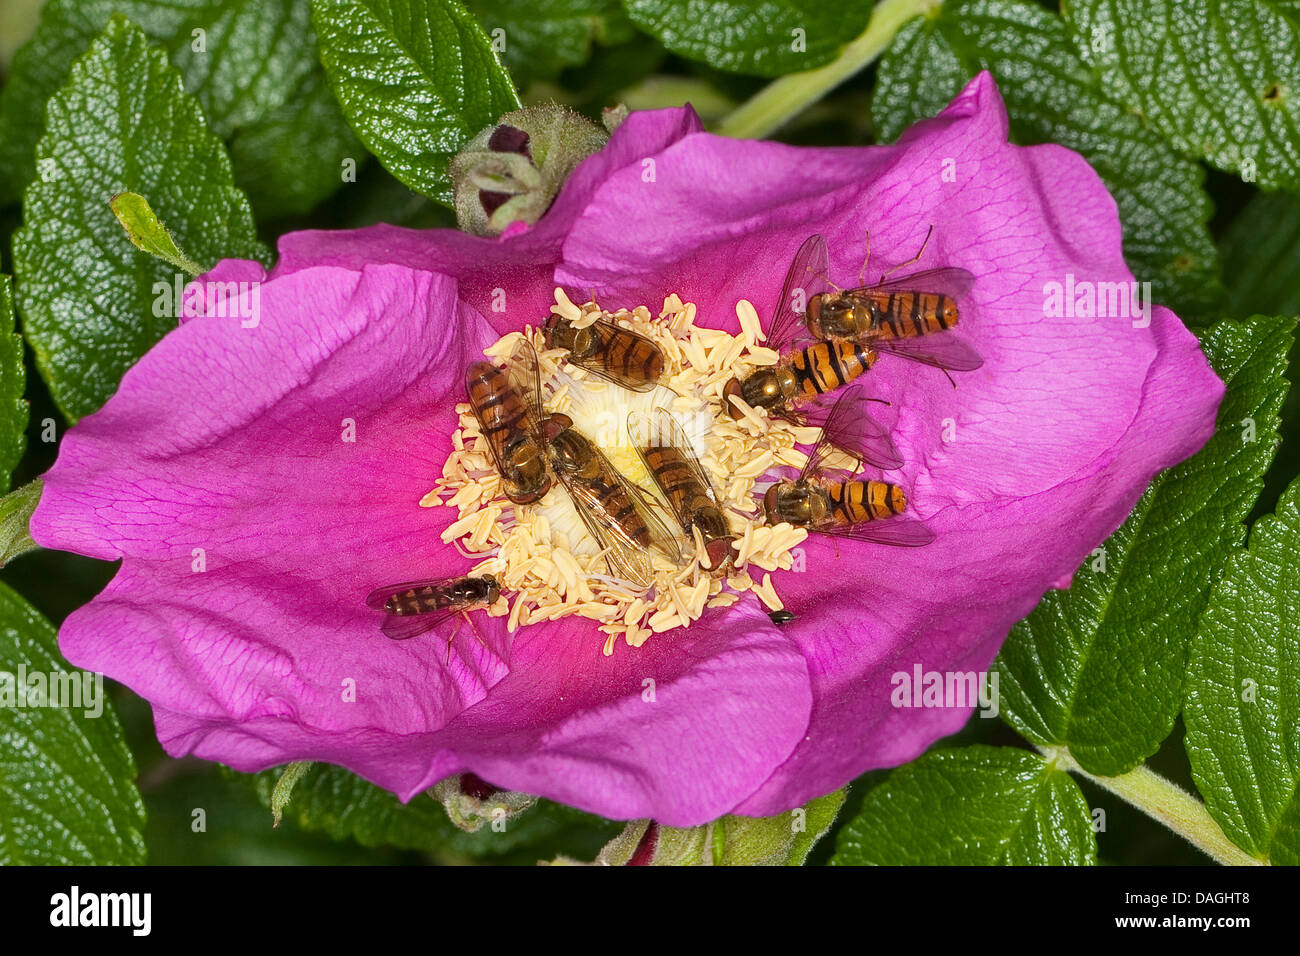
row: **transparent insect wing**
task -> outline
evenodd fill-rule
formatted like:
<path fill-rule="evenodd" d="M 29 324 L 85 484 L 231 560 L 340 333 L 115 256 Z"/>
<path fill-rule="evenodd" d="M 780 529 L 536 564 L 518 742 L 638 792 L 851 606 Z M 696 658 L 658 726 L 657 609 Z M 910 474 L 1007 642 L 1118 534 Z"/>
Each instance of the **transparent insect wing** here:
<path fill-rule="evenodd" d="M 681 455 L 704 492 L 716 505 L 718 501 L 711 482 L 682 427 L 669 409 L 660 407 L 649 414 L 634 412 L 629 414 L 628 423 L 629 435 L 644 465 L 656 482 L 658 478 L 646 452 L 649 447 L 671 447 Z M 684 529 L 688 525 L 692 516 L 679 513 L 675 516 Z M 663 489 L 667 498 L 667 490 Z"/>
<path fill-rule="evenodd" d="M 801 245 L 789 269 L 779 298 L 773 311 L 765 345 L 778 351 L 798 341 L 812 338 L 806 327 L 805 317 L 808 301 L 814 296 L 830 291 L 832 287 L 829 281 L 829 263 L 826 242 L 821 234 L 813 234 Z"/>
<path fill-rule="evenodd" d="M 630 342 L 635 341 L 659 354 L 662 362 L 662 352 L 652 340 L 638 333 L 620 327 L 604 320 L 599 320 L 590 327 L 599 340 L 599 344 L 594 354 L 575 364 L 605 379 L 634 392 L 645 392 L 654 389 L 659 383 L 659 379 L 638 378 L 625 372 L 622 366 L 621 358 L 629 347 Z"/>
<path fill-rule="evenodd" d="M 612 573 L 642 587 L 648 586 L 653 581 L 653 567 L 648 554 L 628 536 L 608 512 L 596 492 L 581 482 L 574 481 L 571 476 L 561 473 L 561 482 L 569 494 L 575 509 L 588 532 L 605 554 L 605 559 Z"/>
<path fill-rule="evenodd" d="M 807 423 L 821 426 L 822 430 L 809 455 L 809 459 L 800 476 L 801 480 L 816 473 L 832 447 L 836 447 L 881 470 L 893 470 L 902 466 L 903 460 L 893 442 L 888 430 L 871 416 L 869 406 L 880 402 L 867 396 L 863 387 L 858 385 L 843 390 L 828 410 L 824 405 L 811 407 L 806 414 Z"/>
<path fill-rule="evenodd" d="M 406 640 L 435 629 L 464 609 L 456 607 L 447 607 L 423 613 L 406 615 L 386 614 L 380 626 L 383 634 L 393 640 Z"/>
<path fill-rule="evenodd" d="M 834 537 L 842 537 L 872 543 L 903 547 L 918 547 L 926 545 L 933 541 L 935 536 L 932 530 L 920 520 L 907 517 L 893 517 L 887 519 L 869 522 L 830 532 Z"/>
<path fill-rule="evenodd" d="M 868 291 L 875 292 L 914 291 L 945 295 L 955 300 L 960 300 L 969 292 L 975 281 L 975 276 L 967 270 L 957 267 L 941 267 L 896 277 L 887 277 L 875 286 L 867 287 Z"/>
<path fill-rule="evenodd" d="M 950 332 L 943 332 L 932 335 L 909 338 L 896 338 L 872 342 L 872 347 L 882 354 L 888 354 L 934 367 L 951 371 L 970 371 L 983 367 L 983 359 L 970 343 Z"/>
<path fill-rule="evenodd" d="M 532 434 L 536 434 L 544 417 L 539 358 L 530 339 L 524 338 L 516 345 L 508 361 L 507 367 L 512 386 L 517 390 L 529 411 L 528 420 L 526 426 Z"/>

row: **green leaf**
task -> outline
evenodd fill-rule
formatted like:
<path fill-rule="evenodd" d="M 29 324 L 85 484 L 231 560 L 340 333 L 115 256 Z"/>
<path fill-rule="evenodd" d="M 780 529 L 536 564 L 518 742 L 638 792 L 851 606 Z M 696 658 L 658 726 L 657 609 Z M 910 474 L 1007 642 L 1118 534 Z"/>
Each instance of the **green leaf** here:
<path fill-rule="evenodd" d="M 728 866 L 798 866 L 803 864 L 812 848 L 831 826 L 844 802 L 845 794 L 841 789 L 786 813 L 768 817 L 725 816 L 708 824 L 692 827 L 654 826 L 652 851 L 640 862 L 644 865 L 667 866 L 723 865 Z M 607 865 L 624 865 L 641 853 L 650 821 L 640 820 L 629 823 L 623 832 L 602 849 L 596 862 Z M 574 862 L 557 859 L 556 863 Z"/>
<path fill-rule="evenodd" d="M 1300 865 L 1300 654 L 1300 483 L 1298 479 L 1283 493 L 1275 515 L 1261 517 L 1252 528 L 1249 548 L 1232 556 L 1211 594 L 1191 649 L 1184 719 L 1187 727 L 1186 747 L 1197 787 L 1224 833 L 1242 849 L 1276 864 Z"/>
<path fill-rule="evenodd" d="M 1090 811 L 1082 793 L 1071 777 L 1031 751 L 983 746 L 934 751 L 894 771 L 886 781 L 869 792 L 856 816 L 840 831 L 831 865 L 1094 865 L 1098 858 Z"/>
<path fill-rule="evenodd" d="M 1300 198 L 1284 193 L 1259 193 L 1253 197 L 1231 223 L 1222 240 L 1223 268 L 1231 305 L 1239 314 L 1300 315 Z"/>
<path fill-rule="evenodd" d="M 1126 104 L 1181 151 L 1206 158 L 1210 163 L 1268 187 L 1300 188 L 1300 122 L 1300 55 L 1300 3 L 1292 0 L 1072 0 L 1064 8 L 1075 30 L 1077 46 L 1111 95 Z"/>
<path fill-rule="evenodd" d="M 581 65 L 588 60 L 594 42 L 613 43 L 630 37 L 631 27 L 617 0 L 466 0 L 466 7 L 486 33 L 517 86 L 522 89 L 535 80 L 554 80 L 563 68 Z"/>
<path fill-rule="evenodd" d="M 18 53 L 7 85 L 0 95 L 0 205 L 17 198 L 34 176 L 34 147 L 44 128 L 46 100 L 65 82 L 72 63 L 101 31 L 114 11 L 126 15 L 152 39 L 167 45 L 185 77 L 186 89 L 199 97 L 211 125 L 221 136 L 232 139 L 237 183 L 248 186 L 257 213 L 268 218 L 307 210 L 338 188 L 340 155 L 360 158 L 361 149 L 327 87 L 310 19 L 310 0 L 50 0 L 34 38 Z"/>
<path fill-rule="evenodd" d="M 1044 745 L 1066 745 L 1082 767 L 1094 774 L 1114 776 L 1127 771 L 1155 752 L 1170 730 L 1182 704 L 1188 645 L 1215 575 L 1229 553 L 1245 540 L 1244 521 L 1257 497 L 1276 448 L 1280 409 L 1288 387 L 1284 373 L 1294 322 L 1257 316 L 1245 324 L 1227 320 L 1214 325 L 1202 340 L 1203 349 L 1228 389 L 1219 411 L 1217 433 L 1195 457 L 1157 476 L 1123 526 L 1105 543 L 1103 557 L 1089 558 L 1076 574 L 1069 590 L 1050 592 L 1029 617 L 1015 626 L 997 661 L 1002 716 L 1028 739 Z"/>
<path fill-rule="evenodd" d="M 71 422 L 95 410 L 114 392 L 123 373 L 176 323 L 177 305 L 168 311 L 159 295 L 174 299 L 173 288 L 183 277 L 167 264 L 139 254 L 124 235 L 108 204 L 112 196 L 128 191 L 145 195 L 195 261 L 209 267 L 224 257 L 267 259 L 267 252 L 257 240 L 246 198 L 233 185 L 229 161 L 219 140 L 205 126 L 198 103 L 182 92 L 178 73 L 131 22 L 116 16 L 86 55 L 73 66 L 67 84 L 49 102 L 48 129 L 36 152 L 44 175 L 30 185 L 25 196 L 23 228 L 14 235 L 14 258 L 26 334 L 55 401 Z"/>
<path fill-rule="evenodd" d="M 14 558 L 38 548 L 30 535 L 30 519 L 39 502 L 43 488 L 42 479 L 36 479 L 0 498 L 0 568 Z"/>
<path fill-rule="evenodd" d="M 158 218 L 145 198 L 135 193 L 123 192 L 110 199 L 110 207 L 127 234 L 128 239 L 139 249 L 180 269 L 191 276 L 198 276 L 203 270 L 183 253 L 175 242 L 174 238 Z"/>
<path fill-rule="evenodd" d="M 221 138 L 229 138 L 238 128 L 260 121 L 285 104 L 291 94 L 317 66 L 310 0 L 219 0 L 189 19 L 171 40 L 172 60 L 185 77 L 186 90 L 199 98 L 210 126 Z"/>
<path fill-rule="evenodd" d="M 0 275 L 0 493 L 9 490 L 12 473 L 22 458 L 26 447 L 25 431 L 28 421 L 28 404 L 24 397 L 26 378 L 22 339 L 14 332 L 15 320 L 11 280 L 8 276 Z M 0 556 L 0 564 L 7 560 Z"/>
<path fill-rule="evenodd" d="M 342 113 L 321 67 L 307 75 L 298 91 L 282 106 L 257 122 L 241 127 L 230 141 L 230 154 L 237 186 L 246 192 L 260 222 L 308 212 L 339 189 L 346 182 L 352 183 L 356 169 L 344 165 L 348 159 L 359 168 L 367 155 Z"/>
<path fill-rule="evenodd" d="M 893 139 L 916 120 L 936 114 L 981 69 L 991 70 L 1007 103 L 1013 140 L 1022 144 L 1058 143 L 1080 152 L 1099 174 L 1117 202 L 1124 229 L 1124 253 L 1136 276 L 1151 283 L 1157 299 L 1179 309 L 1201 309 L 1220 298 L 1217 254 L 1206 225 L 1212 211 L 1200 165 L 1178 154 L 1103 88 L 1074 51 L 1062 18 L 1027 0 L 950 0 L 934 15 L 904 26 L 880 63 L 873 110 L 882 138 Z"/>
<path fill-rule="evenodd" d="M 418 0 L 313 0 L 314 20 L 321 45 L 321 57 L 340 104 L 366 147 L 400 180 L 416 192 L 447 204 L 452 200 L 447 166 L 451 156 L 469 139 L 519 103 L 515 89 L 481 28 L 458 0 L 431 3 Z"/>
<path fill-rule="evenodd" d="M 210 7 L 215 0 L 47 0 L 35 35 L 16 53 L 6 83 L 0 93 L 0 206 L 16 201 L 35 176 L 35 147 L 45 128 L 46 101 L 65 83 L 72 62 L 84 53 L 90 42 L 102 31 L 112 15 L 119 12 L 141 26 L 153 39 L 171 37 L 190 19 Z"/>
<path fill-rule="evenodd" d="M 295 782 L 290 800 L 282 806 L 284 819 L 308 830 L 322 830 L 335 839 L 353 838 L 365 847 L 390 846 L 434 853 L 447 860 L 487 857 L 532 863 L 555 854 L 555 849 L 581 857 L 593 857 L 618 827 L 601 819 L 548 801 L 539 801 L 536 807 L 516 820 L 510 820 L 501 832 L 486 826 L 471 834 L 458 829 L 449 819 L 444 807 L 426 792 L 417 795 L 405 805 L 395 796 L 338 767 L 316 763 Z M 263 804 L 270 809 L 281 770 L 270 770 L 250 777 Z"/>
<path fill-rule="evenodd" d="M 0 749 L 0 864 L 135 864 L 144 863 L 144 810 L 134 782 L 135 766 L 101 679 L 69 669 L 58 654 L 54 627 L 6 585 L 0 584 L 0 739 L 5 743 Z M 31 694 L 39 685 L 44 691 L 38 699 Z"/>
<path fill-rule="evenodd" d="M 623 0 L 628 15 L 638 27 L 660 40 L 669 51 L 725 71 L 771 77 L 815 68 L 834 58 L 842 47 L 865 29 L 873 6 L 872 0 L 723 0 L 714 3 L 703 0 Z"/>

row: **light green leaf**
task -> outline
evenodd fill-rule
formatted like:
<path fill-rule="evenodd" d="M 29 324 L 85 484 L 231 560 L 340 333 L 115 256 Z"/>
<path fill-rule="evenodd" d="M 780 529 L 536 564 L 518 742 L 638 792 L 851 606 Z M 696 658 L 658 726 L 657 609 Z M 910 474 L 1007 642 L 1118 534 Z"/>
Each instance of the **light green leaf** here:
<path fill-rule="evenodd" d="M 246 198 L 233 185 L 229 161 L 219 140 L 205 126 L 197 103 L 182 92 L 179 75 L 159 50 L 150 47 L 141 29 L 117 16 L 85 56 L 73 66 L 67 85 L 49 100 L 48 130 L 37 149 L 44 176 L 31 184 L 25 196 L 24 227 L 14 235 L 14 259 L 26 335 L 35 352 L 38 366 L 61 410 L 73 421 L 97 409 L 114 392 L 123 373 L 177 322 L 174 286 L 185 278 L 171 266 L 139 254 L 128 241 L 108 204 L 112 196 L 128 191 L 143 194 L 192 257 L 206 268 L 227 257 L 266 259 L 268 253 L 257 240 Z"/>
<path fill-rule="evenodd" d="M 974 746 L 933 752 L 894 771 L 885 782 L 869 791 L 857 815 L 840 832 L 831 865 L 1095 865 L 1098 856 L 1090 811 L 1081 791 L 1071 777 L 1034 753 L 1018 749 Z"/>
<path fill-rule="evenodd" d="M 1234 843 L 1260 858 L 1277 864 L 1300 865 L 1300 666 L 1300 483 L 1297 479 L 1282 496 L 1275 514 L 1259 519 L 1252 528 L 1249 549 L 1233 555 L 1211 593 L 1191 649 L 1184 719 L 1187 727 L 1186 747 L 1196 784 L 1211 814 Z"/>
<path fill-rule="evenodd" d="M 176 244 L 174 238 L 158 218 L 145 198 L 135 193 L 123 192 L 110 199 L 110 207 L 127 234 L 128 239 L 139 249 L 180 269 L 191 276 L 198 276 L 203 270 L 183 253 Z"/>
<path fill-rule="evenodd" d="M 0 498 L 0 568 L 14 558 L 38 548 L 30 535 L 30 519 L 39 502 L 43 488 L 42 479 L 36 479 Z"/>
<path fill-rule="evenodd" d="M 1300 34 L 1300 4 L 1293 0 L 1072 0 L 1063 7 L 1075 30 L 1077 47 L 1110 93 L 1133 110 L 1181 151 L 1208 159 L 1214 165 L 1270 187 L 1300 188 Z"/>
<path fill-rule="evenodd" d="M 481 28 L 458 0 L 429 3 L 418 0 L 313 0 L 314 22 L 320 39 L 322 60 L 339 101 L 364 144 L 393 175 L 418 193 L 448 204 L 452 197 L 447 167 L 451 156 L 469 139 L 519 103 L 515 89 Z"/>
<path fill-rule="evenodd" d="M 1181 708 L 1188 646 L 1215 575 L 1229 553 L 1245 540 L 1244 521 L 1257 497 L 1276 448 L 1280 409 L 1288 387 L 1284 372 L 1294 324 L 1287 320 L 1257 317 L 1245 323 L 1223 320 L 1208 331 L 1201 344 L 1215 369 L 1227 385 L 1215 435 L 1196 456 L 1156 477 L 1126 522 L 1104 545 L 1104 568 L 1092 557 L 1077 572 L 1069 590 L 1050 592 L 1029 617 L 1015 626 L 995 665 L 1000 672 L 1001 714 L 1013 727 L 1038 744 L 1067 746 L 1079 764 L 1091 773 L 1113 777 L 1131 769 L 1159 748 Z"/>
<path fill-rule="evenodd" d="M 12 473 L 22 458 L 26 447 L 25 431 L 29 416 L 28 404 L 24 397 L 26 380 L 22 338 L 15 333 L 15 319 L 11 278 L 0 274 L 0 493 L 9 490 Z M 0 556 L 0 564 L 7 560 Z"/>
<path fill-rule="evenodd" d="M 144 863 L 144 809 L 134 782 L 135 767 L 102 682 L 83 672 L 70 670 L 58 653 L 54 627 L 11 589 L 0 583 L 0 775 L 0 865 L 33 864 L 84 865 Z M 31 694 L 39 685 L 44 691 L 38 699 Z"/>
<path fill-rule="evenodd" d="M 623 0 L 627 13 L 638 27 L 660 40 L 670 51 L 721 70 L 770 77 L 815 68 L 834 58 L 842 47 L 865 30 L 873 4 L 870 0 L 650 0 Z"/>
<path fill-rule="evenodd" d="M 1102 87 L 1075 52 L 1061 17 L 1028 0 L 948 0 L 936 14 L 904 26 L 880 63 L 873 110 L 882 138 L 895 139 L 910 123 L 935 114 L 981 69 L 990 69 L 1007 103 L 1013 140 L 1023 144 L 1055 142 L 1081 152 L 1099 174 L 1119 205 L 1126 258 L 1138 279 L 1152 282 L 1156 299 L 1179 309 L 1201 309 L 1223 296 L 1217 275 L 1218 260 L 1206 223 L 1212 212 L 1201 166 L 1177 153 Z"/>

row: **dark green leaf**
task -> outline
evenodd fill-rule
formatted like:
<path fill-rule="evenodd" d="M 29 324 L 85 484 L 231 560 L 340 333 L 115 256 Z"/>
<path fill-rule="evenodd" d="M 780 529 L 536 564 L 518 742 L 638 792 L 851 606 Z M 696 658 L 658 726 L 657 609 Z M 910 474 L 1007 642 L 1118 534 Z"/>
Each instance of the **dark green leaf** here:
<path fill-rule="evenodd" d="M 843 46 L 865 30 L 873 4 L 870 0 L 702 0 L 623 0 L 627 13 L 638 27 L 660 40 L 669 51 L 725 71 L 771 77 L 811 69 L 833 59 Z"/>
<path fill-rule="evenodd" d="M 458 0 L 428 3 L 417 0 L 313 0 L 315 26 L 320 39 L 322 60 L 339 101 L 365 146 L 400 180 L 419 193 L 449 204 L 451 189 L 447 168 L 450 157 L 469 139 L 519 103 L 515 89 L 482 30 Z"/>
<path fill-rule="evenodd" d="M 1186 746 L 1196 783 L 1211 814 L 1234 843 L 1256 856 L 1277 864 L 1300 865 L 1300 676 L 1300 500 L 1300 481 L 1294 482 L 1282 496 L 1275 516 L 1264 516 L 1252 527 L 1249 549 L 1233 555 L 1211 593 L 1191 649 L 1184 719 L 1187 727 Z"/>
<path fill-rule="evenodd" d="M 586 63 L 594 41 L 609 43 L 628 38 L 631 28 L 617 0 L 467 0 L 466 8 L 474 15 L 518 87 L 522 89 L 535 80 L 553 80 L 563 68 Z"/>
<path fill-rule="evenodd" d="M 22 339 L 14 332 L 15 320 L 11 278 L 0 274 L 0 494 L 8 490 L 12 473 L 21 459 L 26 447 L 25 431 L 28 421 L 28 403 L 24 398 L 26 379 Z"/>
<path fill-rule="evenodd" d="M 120 13 L 139 25 L 153 38 L 170 38 L 191 18 L 210 8 L 214 0 L 49 0 L 42 12 L 41 21 L 33 37 L 16 53 L 6 82 L 0 94 L 0 206 L 17 200 L 35 175 L 34 149 L 44 130 L 46 101 L 64 84 L 71 64 L 102 31 L 113 13 Z"/>
<path fill-rule="evenodd" d="M 322 68 L 318 68 L 307 75 L 298 91 L 282 106 L 262 119 L 237 130 L 229 144 L 236 185 L 246 192 L 260 221 L 268 221 L 280 217 L 308 212 L 346 183 L 356 182 L 367 153 L 342 114 Z"/>
<path fill-rule="evenodd" d="M 283 810 L 285 821 L 307 829 L 323 830 L 335 839 L 353 838 L 366 847 L 390 846 L 434 853 L 449 861 L 466 857 L 514 858 L 531 864 L 560 852 L 582 859 L 591 859 L 618 828 L 616 824 L 543 800 L 517 820 L 510 820 L 503 832 L 486 827 L 469 834 L 453 825 L 442 805 L 425 792 L 403 805 L 397 797 L 338 767 L 316 763 L 295 784 L 290 798 Z M 269 808 L 282 771 L 278 768 L 253 776 L 260 800 Z"/>
<path fill-rule="evenodd" d="M 1094 865 L 1097 860 L 1096 841 L 1088 805 L 1074 780 L 1036 754 L 1019 749 L 974 746 L 933 752 L 897 770 L 867 795 L 858 814 L 840 832 L 831 865 Z"/>
<path fill-rule="evenodd" d="M 1069 590 L 1050 592 L 1030 616 L 1016 626 L 998 658 L 1002 716 L 1027 738 L 1042 744 L 1066 745 L 1085 770 L 1110 777 L 1128 771 L 1157 750 L 1181 708 L 1188 646 L 1214 576 L 1224 560 L 1246 538 L 1243 523 L 1262 488 L 1262 480 L 1276 449 L 1279 412 L 1287 391 L 1286 358 L 1292 343 L 1292 321 L 1258 317 L 1244 323 L 1225 320 L 1212 327 L 1201 342 L 1208 357 L 1227 385 L 1215 435 L 1196 456 L 1156 477 L 1126 522 L 1104 545 L 1104 568 L 1092 557 L 1077 572 Z"/>
<path fill-rule="evenodd" d="M 1300 199 L 1286 193 L 1261 193 L 1255 195 L 1232 222 L 1222 241 L 1224 278 L 1229 291 L 1228 301 L 1239 314 L 1300 315 Z"/>
<path fill-rule="evenodd" d="M 228 138 L 239 128 L 258 121 L 282 106 L 317 66 L 310 0 L 218 0 L 194 17 L 189 18 L 171 42 L 174 62 L 184 76 L 187 91 L 199 97 L 210 127 L 222 138 Z"/>
<path fill-rule="evenodd" d="M 1300 189 L 1300 99 L 1300 4 L 1293 0 L 1072 0 L 1064 8 L 1075 29 L 1077 46 L 1099 77 L 1103 86 L 1179 149 L 1266 186 Z"/>
<path fill-rule="evenodd" d="M 181 91 L 179 75 L 159 50 L 150 47 L 143 31 L 117 16 L 87 54 L 73 66 L 67 85 L 49 100 L 48 130 L 36 152 L 44 175 L 30 185 L 25 197 L 23 228 L 14 236 L 14 257 L 26 333 L 55 401 L 71 421 L 97 409 L 114 392 L 124 371 L 176 323 L 177 305 L 168 312 L 159 295 L 175 300 L 171 290 L 184 275 L 132 248 L 108 205 L 112 196 L 129 191 L 143 195 L 197 263 L 208 268 L 224 257 L 265 258 L 267 254 L 257 239 L 245 196 L 233 187 L 229 161 L 219 140 L 205 126 L 197 103 Z"/>
<path fill-rule="evenodd" d="M 46 101 L 66 80 L 69 67 L 103 29 L 112 12 L 120 12 L 139 25 L 151 39 L 167 45 L 185 77 L 186 89 L 199 97 L 212 127 L 223 137 L 232 138 L 237 183 L 248 185 L 256 210 L 267 218 L 309 209 L 336 189 L 340 181 L 338 162 L 343 155 L 360 159 L 361 149 L 327 88 L 310 19 L 310 0 L 50 0 L 34 38 L 16 56 L 13 72 L 0 100 L 0 205 L 17 197 L 34 175 L 34 146 L 44 127 Z"/>
<path fill-rule="evenodd" d="M 873 111 L 883 137 L 892 140 L 914 121 L 938 112 L 981 69 L 991 70 L 1008 105 L 1013 139 L 1022 144 L 1053 142 L 1078 150 L 1098 172 L 1117 201 L 1124 230 L 1126 257 L 1138 279 L 1151 281 L 1157 299 L 1179 309 L 1202 309 L 1222 296 L 1217 277 L 1217 255 L 1206 226 L 1211 210 L 1201 167 L 1177 153 L 1101 87 L 1076 54 L 1060 17 L 1027 0 L 949 0 L 935 16 L 912 22 L 901 31 L 880 65 Z"/>
<path fill-rule="evenodd" d="M 12 590 L 0 583 L 0 751 L 0 864 L 136 864 L 144 862 L 144 811 L 134 782 L 135 768 L 101 678 L 69 669 L 58 653 L 54 627 Z M 44 690 L 38 699 L 31 695 L 38 685 Z M 28 693 L 20 706 L 19 688 Z"/>

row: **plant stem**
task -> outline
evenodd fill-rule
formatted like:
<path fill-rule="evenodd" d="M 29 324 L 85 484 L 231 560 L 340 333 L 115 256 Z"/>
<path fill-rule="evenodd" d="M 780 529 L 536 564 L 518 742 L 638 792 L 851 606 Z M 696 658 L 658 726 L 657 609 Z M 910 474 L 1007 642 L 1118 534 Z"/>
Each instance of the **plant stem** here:
<path fill-rule="evenodd" d="M 1267 865 L 1263 861 L 1240 849 L 1228 839 L 1201 801 L 1191 794 L 1142 765 L 1127 773 L 1117 776 L 1098 776 L 1083 770 L 1065 747 L 1038 746 L 1039 751 L 1059 768 L 1082 776 L 1119 797 L 1164 825 L 1219 863 L 1225 865 Z"/>
<path fill-rule="evenodd" d="M 808 106 L 872 62 L 884 51 L 903 24 L 918 15 L 927 14 L 942 5 L 943 0 L 881 0 L 874 9 L 864 32 L 844 47 L 837 58 L 819 68 L 779 77 L 725 118 L 716 129 L 719 134 L 739 138 L 760 138 L 771 134 Z"/>

